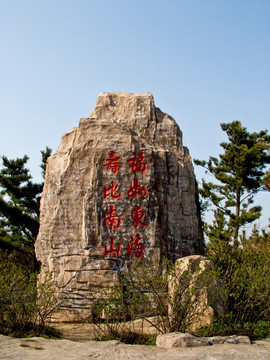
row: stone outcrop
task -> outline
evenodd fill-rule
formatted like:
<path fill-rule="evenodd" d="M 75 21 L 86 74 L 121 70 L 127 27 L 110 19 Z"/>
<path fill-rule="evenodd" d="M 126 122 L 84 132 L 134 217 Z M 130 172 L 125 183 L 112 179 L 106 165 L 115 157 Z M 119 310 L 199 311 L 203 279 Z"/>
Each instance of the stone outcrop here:
<path fill-rule="evenodd" d="M 206 325 L 210 325 L 215 317 L 217 318 L 225 314 L 223 308 L 224 300 L 220 289 L 221 283 L 214 279 L 212 271 L 213 271 L 214 267 L 212 262 L 206 258 L 200 255 L 190 255 L 176 260 L 175 265 L 175 276 L 170 276 L 168 284 L 169 293 L 172 300 L 168 305 L 168 311 L 169 315 L 174 316 L 174 306 L 180 306 L 179 302 L 174 304 L 173 298 L 177 297 L 177 301 L 181 301 L 177 295 L 185 288 L 185 292 L 182 294 L 183 301 L 186 307 L 189 303 L 189 311 L 186 316 L 191 320 L 191 325 L 189 326 L 189 330 L 194 331 L 199 328 Z M 188 288 L 186 286 L 188 282 Z"/>
<path fill-rule="evenodd" d="M 70 320 L 74 320 L 76 316 L 88 312 L 89 304 L 89 287 L 111 286 L 117 280 L 119 273 L 134 259 L 159 259 L 166 257 L 173 260 L 188 255 L 202 253 L 203 243 L 197 199 L 196 183 L 191 159 L 188 149 L 182 145 L 182 133 L 173 118 L 163 112 L 154 105 L 153 96 L 149 93 L 138 95 L 113 92 L 99 94 L 95 108 L 88 118 L 81 118 L 79 126 L 63 136 L 58 150 L 48 159 L 44 187 L 41 200 L 40 229 L 36 244 L 36 256 L 41 265 L 41 277 L 48 269 L 56 279 L 69 299 L 65 306 Z"/>
<path fill-rule="evenodd" d="M 206 339 L 202 338 L 196 337 L 188 333 L 184 333 L 175 332 L 171 333 L 163 334 L 157 336 L 156 343 L 157 347 L 162 347 L 168 349 L 175 348 L 173 347 L 178 347 L 185 348 L 190 347 L 207 346 L 212 345 L 210 341 Z"/>
<path fill-rule="evenodd" d="M 168 349 L 179 347 L 180 348 L 191 348 L 203 346 L 208 346 L 220 344 L 241 344 L 250 345 L 250 341 L 249 337 L 245 336 L 239 336 L 235 335 L 227 336 L 203 337 L 197 337 L 187 333 L 173 332 L 175 333 L 162 334 L 157 336 L 156 342 L 156 346 Z"/>

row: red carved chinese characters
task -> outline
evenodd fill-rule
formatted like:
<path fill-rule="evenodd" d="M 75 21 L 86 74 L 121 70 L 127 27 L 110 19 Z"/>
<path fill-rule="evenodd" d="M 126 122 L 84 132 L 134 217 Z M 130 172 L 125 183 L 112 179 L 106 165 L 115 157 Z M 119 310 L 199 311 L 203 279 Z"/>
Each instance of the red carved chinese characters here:
<path fill-rule="evenodd" d="M 139 234 L 137 234 L 135 239 L 132 235 L 131 238 L 131 239 L 128 243 L 127 251 L 127 255 L 130 256 L 132 253 L 133 252 L 138 259 L 141 259 L 143 251 L 145 251 L 145 248 L 142 242 L 141 244 L 140 242 L 142 239 Z"/>
<path fill-rule="evenodd" d="M 108 162 L 102 166 L 107 167 L 108 172 L 110 169 L 116 175 L 120 166 L 124 164 L 121 161 L 120 163 L 121 157 L 117 157 L 117 153 L 113 151 L 110 151 L 109 156 L 106 160 Z"/>
<path fill-rule="evenodd" d="M 134 175 L 134 180 L 130 182 L 130 187 L 126 194 L 129 199 L 135 198 L 140 199 L 146 198 L 148 195 L 148 190 L 142 186 L 144 186 L 142 182 L 137 179 L 138 175 L 134 173 L 145 173 L 147 168 L 147 164 L 145 161 L 145 152 L 141 151 L 142 152 L 133 152 L 131 156 L 127 161 L 129 167 Z M 104 226 L 108 228 L 112 231 L 119 230 L 122 220 L 122 214 L 118 215 L 117 211 L 113 205 L 109 205 L 109 209 L 105 210 L 104 222 Z M 111 200 L 118 200 L 122 199 L 122 193 L 120 187 L 120 183 L 124 176 L 121 176 L 120 180 L 111 179 L 109 184 L 103 186 L 103 196 L 104 200 L 109 198 Z M 142 238 L 139 234 L 132 236 L 130 233 L 130 240 L 127 245 L 127 256 L 131 256 L 133 252 L 137 259 L 141 259 L 144 251 L 146 251 Z M 121 157 L 114 151 L 110 151 L 103 165 L 107 172 L 111 171 L 113 175 L 117 175 L 119 169 L 123 164 Z M 132 225 L 137 231 L 139 227 L 143 228 L 148 227 L 148 224 L 143 221 L 146 213 L 139 204 L 135 205 L 134 206 L 131 212 Z M 121 248 L 121 242 L 115 243 L 114 237 L 110 235 L 110 245 L 105 243 L 104 256 L 111 254 L 116 254 L 116 256 L 120 256 Z M 121 208 L 125 209 L 126 202 L 123 202 Z"/>
<path fill-rule="evenodd" d="M 127 161 L 130 165 L 129 166 L 132 170 L 133 174 L 135 171 L 140 172 L 145 173 L 145 172 L 147 168 L 147 163 L 143 163 L 142 161 L 143 161 L 145 157 L 144 154 L 146 153 L 142 152 L 138 153 L 138 156 L 136 152 L 133 152 L 133 158 L 127 160 Z"/>
<path fill-rule="evenodd" d="M 105 249 L 104 256 L 106 256 L 110 254 L 116 253 L 118 257 L 120 254 L 121 248 L 121 244 L 119 243 L 117 243 L 117 249 L 114 249 L 114 239 L 111 235 L 110 239 L 111 239 L 110 245 L 110 249 L 108 251 L 106 243 L 105 245 Z"/>
<path fill-rule="evenodd" d="M 128 197 L 131 198 L 135 197 L 144 198 L 148 195 L 148 191 L 140 186 L 139 181 L 136 179 L 134 179 L 134 184 L 132 181 L 130 188 L 128 192 Z"/>
<path fill-rule="evenodd" d="M 113 199 L 120 199 L 122 198 L 122 194 L 120 191 L 119 195 L 116 195 L 115 193 L 119 187 L 119 185 L 115 185 L 114 181 L 112 181 L 111 184 L 111 186 L 107 188 L 108 187 L 104 186 L 104 199 L 108 198 L 110 195 L 112 198 Z"/>
<path fill-rule="evenodd" d="M 132 227 L 133 225 L 136 230 L 138 229 L 139 224 L 144 227 L 148 227 L 148 225 L 142 221 L 142 219 L 145 215 L 145 213 L 142 209 L 142 208 L 137 205 L 133 210 L 131 214 L 131 217 L 133 221 L 131 225 Z"/>
<path fill-rule="evenodd" d="M 108 212 L 105 214 L 109 216 L 104 219 L 104 224 L 106 228 L 109 224 L 109 226 L 111 230 L 118 230 L 120 226 L 121 222 L 121 216 L 117 215 L 117 212 L 115 208 L 111 204 L 109 212 Z"/>

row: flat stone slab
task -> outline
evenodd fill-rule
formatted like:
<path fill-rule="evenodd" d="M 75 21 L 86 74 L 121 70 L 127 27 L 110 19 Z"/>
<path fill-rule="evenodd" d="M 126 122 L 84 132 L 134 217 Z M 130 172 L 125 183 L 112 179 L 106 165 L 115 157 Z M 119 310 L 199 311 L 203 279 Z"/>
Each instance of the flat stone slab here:
<path fill-rule="evenodd" d="M 197 337 L 188 333 L 172 332 L 174 333 L 162 334 L 157 336 L 156 345 L 159 347 L 169 349 L 178 347 L 183 348 L 191 348 L 203 346 L 208 346 L 216 344 L 251 344 L 250 339 L 246 336 L 239 336 L 235 335 L 231 336 L 202 337 Z"/>
<path fill-rule="evenodd" d="M 87 341 L 53 340 L 41 338 L 19 339 L 0 335 L 0 359 L 16 360 L 20 359 L 35 360 L 91 360 L 91 359 L 104 360 L 186 360 L 270 360 L 270 340 L 266 339 L 261 341 L 257 341 L 251 344 L 245 344 L 241 343 L 235 344 L 226 343 L 226 345 L 218 344 L 212 346 L 188 348 L 178 348 L 166 349 L 155 346 L 127 345 L 114 341 L 103 342 Z"/>

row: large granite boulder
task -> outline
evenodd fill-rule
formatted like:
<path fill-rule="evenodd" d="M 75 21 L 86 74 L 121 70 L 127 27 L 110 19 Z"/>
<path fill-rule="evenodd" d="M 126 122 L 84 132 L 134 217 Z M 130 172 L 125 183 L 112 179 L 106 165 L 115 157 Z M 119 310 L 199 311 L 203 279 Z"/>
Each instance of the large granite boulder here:
<path fill-rule="evenodd" d="M 137 95 L 117 92 L 99 94 L 95 109 L 88 118 L 81 118 L 79 126 L 63 136 L 59 149 L 48 159 L 44 187 L 41 200 L 40 229 L 36 244 L 36 256 L 41 265 L 41 276 L 49 270 L 63 289 L 69 299 L 64 305 L 70 320 L 88 313 L 90 287 L 109 286 L 115 282 L 121 272 L 136 258 L 153 260 L 165 257 L 173 260 L 192 254 L 200 254 L 203 250 L 203 243 L 194 172 L 188 149 L 182 145 L 182 134 L 174 119 L 155 107 L 153 97 L 150 93 Z"/>

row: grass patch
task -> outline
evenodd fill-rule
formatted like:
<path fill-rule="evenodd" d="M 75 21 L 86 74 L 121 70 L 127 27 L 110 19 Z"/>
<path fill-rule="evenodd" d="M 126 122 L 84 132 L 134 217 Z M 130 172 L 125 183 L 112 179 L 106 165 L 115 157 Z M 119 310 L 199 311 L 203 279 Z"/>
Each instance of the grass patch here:
<path fill-rule="evenodd" d="M 148 345 L 156 345 L 156 339 L 157 335 L 147 334 L 140 334 L 133 332 L 127 332 L 120 337 L 109 335 L 98 336 L 93 340 L 100 341 L 104 341 L 117 340 L 123 343 L 127 344 Z"/>
<path fill-rule="evenodd" d="M 223 324 L 216 321 L 212 324 L 208 326 L 204 326 L 197 330 L 194 335 L 201 337 L 221 336 L 238 335 L 243 335 L 247 336 L 252 340 L 260 340 L 265 338 L 269 336 L 269 324 L 265 321 L 261 320 L 253 323 L 251 322 L 244 323 L 243 325 L 237 324 L 233 326 L 229 324 Z"/>

